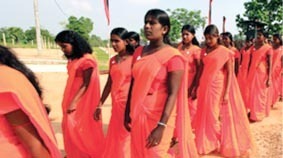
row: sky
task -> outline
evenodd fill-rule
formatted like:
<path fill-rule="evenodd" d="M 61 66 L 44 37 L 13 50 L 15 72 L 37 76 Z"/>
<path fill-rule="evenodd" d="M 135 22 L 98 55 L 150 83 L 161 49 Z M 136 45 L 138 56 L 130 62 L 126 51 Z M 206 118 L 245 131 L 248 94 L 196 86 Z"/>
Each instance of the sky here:
<path fill-rule="evenodd" d="M 46 29 L 52 34 L 55 35 L 59 32 L 65 29 L 63 25 L 67 23 L 68 17 L 73 16 L 78 18 L 82 16 L 89 18 L 93 21 L 94 27 L 92 34 L 99 36 L 103 39 L 108 39 L 111 30 L 116 27 L 123 27 L 130 31 L 135 31 L 139 33 L 141 28 L 143 27 L 143 22 L 144 16 L 149 9 L 156 8 L 162 9 L 164 10 L 169 9 L 173 10 L 177 8 L 184 8 L 190 11 L 194 11 L 201 10 L 201 17 L 208 17 L 209 4 L 209 0 L 109 0 L 110 12 L 110 25 L 108 26 L 105 14 L 103 0 L 38 0 L 39 19 L 41 28 Z M 13 26 L 22 28 L 24 31 L 31 27 L 35 26 L 34 9 L 33 4 L 34 0 L 2 0 L 0 12 L 0 28 L 5 27 L 11 27 Z M 222 20 L 224 15 L 226 18 L 226 30 L 234 34 L 238 34 L 238 31 L 235 20 L 237 14 L 243 15 L 245 11 L 244 4 L 247 0 L 212 0 L 212 24 L 214 24 L 218 27 L 220 32 L 222 31 Z M 203 28 L 198 29 L 196 34 L 197 38 L 202 38 Z"/>

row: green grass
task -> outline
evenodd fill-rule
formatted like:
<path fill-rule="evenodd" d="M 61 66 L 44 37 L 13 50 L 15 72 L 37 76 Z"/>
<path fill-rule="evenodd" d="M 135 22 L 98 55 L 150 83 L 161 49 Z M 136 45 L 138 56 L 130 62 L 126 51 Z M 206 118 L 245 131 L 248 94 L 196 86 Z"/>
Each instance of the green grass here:
<path fill-rule="evenodd" d="M 109 68 L 108 63 L 109 59 L 109 55 L 107 54 L 101 49 L 97 47 L 93 47 L 93 53 L 94 51 L 93 56 L 98 60 L 99 70 L 108 70 Z"/>

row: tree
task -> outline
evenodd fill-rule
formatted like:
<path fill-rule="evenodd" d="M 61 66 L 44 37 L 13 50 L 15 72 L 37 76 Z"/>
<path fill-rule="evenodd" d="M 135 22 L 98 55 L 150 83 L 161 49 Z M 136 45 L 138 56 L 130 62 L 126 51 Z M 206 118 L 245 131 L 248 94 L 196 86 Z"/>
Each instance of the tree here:
<path fill-rule="evenodd" d="M 172 11 L 169 9 L 165 10 L 170 13 L 169 14 L 171 26 L 169 35 L 172 42 L 176 42 L 180 39 L 181 35 L 181 30 L 183 25 L 189 24 L 193 26 L 196 30 L 199 28 L 204 28 L 206 19 L 205 17 L 201 17 L 201 12 L 200 10 L 196 11 L 188 11 L 187 9 L 183 8 L 178 8 Z M 144 28 L 140 29 L 141 42 L 146 43 L 147 40 L 146 39 L 144 35 L 144 30 L 142 29 Z"/>
<path fill-rule="evenodd" d="M 200 10 L 194 11 L 188 11 L 187 9 L 183 8 L 178 8 L 174 10 L 167 9 L 167 10 L 169 13 L 171 25 L 170 35 L 170 39 L 174 42 L 176 42 L 181 36 L 181 30 L 183 25 L 189 24 L 193 26 L 196 30 L 199 28 L 204 28 L 206 19 L 205 17 L 201 17 L 201 12 Z"/>
<path fill-rule="evenodd" d="M 90 34 L 93 29 L 93 23 L 90 18 L 80 17 L 79 19 L 73 16 L 71 16 L 68 18 L 68 22 L 65 27 L 70 30 L 72 30 L 76 32 L 82 36 L 84 38 L 89 41 L 90 37 Z"/>
<path fill-rule="evenodd" d="M 6 34 L 5 35 L 6 40 L 8 43 L 12 43 L 13 39 L 15 43 L 24 43 L 25 37 L 24 32 L 21 28 L 17 27 L 9 27 L 7 28 L 1 28 L 0 31 L 1 35 L 0 37 L 1 41 L 3 40 L 2 37 L 2 33 Z"/>
<path fill-rule="evenodd" d="M 27 42 L 36 41 L 36 32 L 35 27 L 31 27 L 30 29 L 25 31 L 25 38 Z M 50 39 L 48 40 L 52 41 L 54 40 L 54 36 L 53 35 L 49 33 L 49 31 L 45 29 L 41 29 L 41 37 L 44 37 L 46 39 Z"/>
<path fill-rule="evenodd" d="M 140 43 L 141 45 L 145 45 L 147 42 L 147 40 L 144 34 L 144 30 L 142 27 L 140 30 Z"/>
<path fill-rule="evenodd" d="M 89 42 L 91 46 L 97 47 L 102 46 L 106 47 L 107 45 L 107 40 L 102 40 L 99 36 L 93 35 L 91 35 Z"/>
<path fill-rule="evenodd" d="M 266 28 L 269 34 L 279 33 L 283 34 L 283 11 L 282 0 L 252 0 L 248 2 L 245 2 L 244 5 L 246 10 L 244 14 L 242 16 L 238 14 L 236 18 L 237 27 L 239 27 L 241 32 L 245 32 L 246 27 L 242 22 L 246 20 L 250 20 L 253 21 L 257 20 L 259 21 L 267 24 L 267 28 Z"/>

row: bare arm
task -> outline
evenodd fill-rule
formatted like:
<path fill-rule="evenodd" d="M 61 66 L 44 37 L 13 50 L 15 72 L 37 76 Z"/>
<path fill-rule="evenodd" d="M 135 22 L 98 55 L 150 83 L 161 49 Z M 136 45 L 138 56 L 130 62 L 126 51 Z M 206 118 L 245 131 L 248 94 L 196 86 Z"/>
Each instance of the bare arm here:
<path fill-rule="evenodd" d="M 176 102 L 177 97 L 180 86 L 182 81 L 182 77 L 184 73 L 184 70 L 179 70 L 177 71 L 169 72 L 168 75 L 168 95 L 164 108 L 160 121 L 161 123 L 166 124 L 167 124 L 168 121 Z M 149 148 L 153 147 L 159 143 L 160 143 L 161 140 L 163 136 L 163 132 L 165 127 L 164 125 L 157 125 L 157 126 L 151 133 L 148 137 L 147 139 L 147 143 L 146 147 Z"/>
<path fill-rule="evenodd" d="M 109 73 L 107 81 L 104 88 L 102 95 L 100 99 L 99 105 L 97 105 L 94 115 L 94 119 L 97 121 L 100 120 L 101 110 L 101 106 L 102 106 L 109 95 L 111 91 L 112 84 L 112 80 L 110 75 Z"/>
<path fill-rule="evenodd" d="M 191 93 L 191 95 L 192 99 L 196 99 L 197 97 L 197 90 L 199 86 L 200 77 L 201 77 L 203 70 L 204 65 L 203 64 L 201 60 L 200 61 L 198 69 L 197 67 L 197 72 L 194 79 L 195 85 Z"/>
<path fill-rule="evenodd" d="M 99 106 L 103 105 L 105 101 L 109 95 L 111 91 L 112 84 L 112 80 L 110 75 L 109 75 L 103 91 L 100 101 L 100 105 Z"/>
<path fill-rule="evenodd" d="M 72 113 L 76 108 L 77 103 L 81 98 L 87 89 L 89 85 L 91 77 L 93 70 L 93 68 L 89 68 L 83 71 L 83 82 L 81 86 L 80 87 L 80 88 L 75 95 L 67 111 L 67 113 Z"/>
<path fill-rule="evenodd" d="M 32 156 L 32 158 L 37 158 L 42 157 L 47 158 L 51 158 L 51 156 L 43 141 L 40 137 L 36 129 L 31 122 L 26 114 L 21 110 L 17 110 L 12 112 L 11 112 L 4 115 L 7 120 L 11 126 L 17 136 L 21 142 L 26 148 Z"/>
<path fill-rule="evenodd" d="M 134 79 L 132 78 L 130 86 L 127 100 L 126 105 L 124 119 L 124 125 L 127 131 L 131 131 L 130 122 L 131 124 L 130 111 L 131 96 L 132 94 L 132 88 L 134 84 Z"/>
<path fill-rule="evenodd" d="M 196 69 L 196 73 L 194 77 L 192 85 L 190 85 L 188 95 L 191 96 L 192 99 L 196 99 L 197 98 L 196 93 L 199 83 L 199 81 L 202 71 L 203 67 L 202 63 L 200 59 L 196 60 L 195 59 Z"/>
<path fill-rule="evenodd" d="M 178 93 L 182 80 L 182 79 L 184 72 L 183 70 L 179 70 L 177 71 L 169 72 L 168 77 L 168 95 L 166 103 L 161 117 L 160 122 L 164 123 L 166 124 L 172 112 L 173 108 L 174 108 Z"/>

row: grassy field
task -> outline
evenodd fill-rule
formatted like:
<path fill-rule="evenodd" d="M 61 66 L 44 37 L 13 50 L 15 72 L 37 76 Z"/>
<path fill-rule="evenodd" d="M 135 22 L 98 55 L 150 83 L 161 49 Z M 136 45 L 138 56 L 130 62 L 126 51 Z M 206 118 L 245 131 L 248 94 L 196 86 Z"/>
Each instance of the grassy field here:
<path fill-rule="evenodd" d="M 36 48 L 18 48 L 14 47 L 12 48 L 20 59 L 24 59 L 26 63 L 31 64 L 51 64 L 49 63 L 56 64 L 64 64 L 66 63 L 66 59 L 64 57 L 62 52 L 59 48 L 57 49 L 42 49 L 39 54 Z M 99 67 L 99 70 L 108 70 L 108 66 L 109 56 L 107 48 L 93 47 L 93 56 L 97 59 Z M 109 49 L 111 55 L 113 54 L 113 50 L 111 49 Z M 53 62 L 49 60 L 56 60 L 56 62 Z M 37 61 L 40 60 L 40 62 Z"/>
<path fill-rule="evenodd" d="M 99 70 L 108 70 L 108 67 L 109 55 L 104 52 L 101 48 L 95 47 L 93 49 L 94 53 L 95 54 L 93 54 L 98 61 L 99 66 Z"/>

